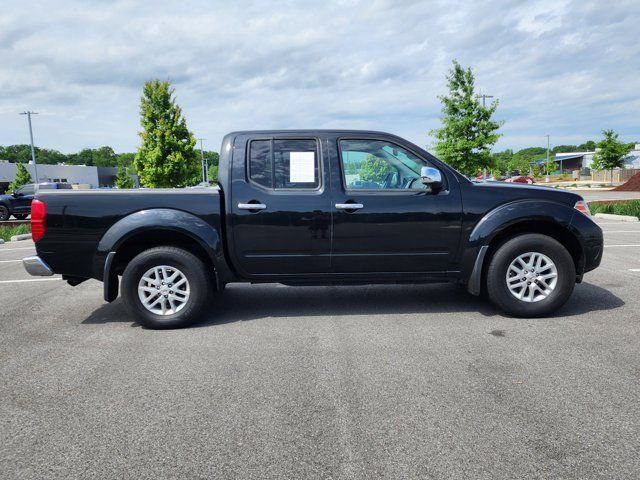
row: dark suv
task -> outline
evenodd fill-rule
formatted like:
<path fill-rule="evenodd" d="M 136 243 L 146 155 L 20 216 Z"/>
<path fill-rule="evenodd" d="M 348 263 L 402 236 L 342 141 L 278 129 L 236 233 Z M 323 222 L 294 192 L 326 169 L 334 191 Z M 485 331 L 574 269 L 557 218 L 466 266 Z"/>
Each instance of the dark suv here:
<path fill-rule="evenodd" d="M 26 184 L 10 194 L 0 195 L 0 221 L 8 221 L 12 214 L 16 219 L 21 220 L 25 219 L 30 214 L 31 208 L 31 203 L 35 194 L 35 184 Z M 51 183 L 47 182 L 38 184 L 39 190 L 48 190 L 71 189 L 71 184 L 65 183 Z"/>

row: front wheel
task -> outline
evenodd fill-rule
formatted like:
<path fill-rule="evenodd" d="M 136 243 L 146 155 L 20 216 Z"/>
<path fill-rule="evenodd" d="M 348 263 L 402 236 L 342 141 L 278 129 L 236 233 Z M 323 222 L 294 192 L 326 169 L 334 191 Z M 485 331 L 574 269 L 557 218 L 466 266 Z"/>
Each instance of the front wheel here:
<path fill-rule="evenodd" d="M 491 260 L 487 272 L 487 291 L 492 302 L 508 314 L 521 317 L 540 317 L 548 315 L 563 305 L 571 294 L 575 285 L 576 271 L 572 257 L 562 244 L 550 237 L 539 234 L 523 234 L 510 239 L 500 246 Z"/>
<path fill-rule="evenodd" d="M 211 283 L 211 273 L 199 258 L 187 251 L 173 247 L 156 247 L 140 253 L 127 265 L 122 278 L 122 293 L 125 304 L 143 326 L 154 329 L 179 328 L 193 323 L 203 311 L 212 288 Z"/>

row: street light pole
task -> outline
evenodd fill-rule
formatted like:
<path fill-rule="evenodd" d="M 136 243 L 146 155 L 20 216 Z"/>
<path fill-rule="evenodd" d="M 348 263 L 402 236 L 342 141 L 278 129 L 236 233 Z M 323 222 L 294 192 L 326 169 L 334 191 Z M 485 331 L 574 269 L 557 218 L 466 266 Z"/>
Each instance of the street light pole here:
<path fill-rule="evenodd" d="M 547 146 L 546 163 L 545 168 L 546 166 L 547 175 L 551 174 L 550 173 L 548 169 L 550 157 L 550 135 L 548 134 L 546 135 L 545 135 L 547 139 Z"/>
<path fill-rule="evenodd" d="M 485 103 L 487 98 L 494 98 L 494 95 L 480 94 L 476 96 L 479 98 L 482 98 L 482 102 L 483 108 L 486 108 L 486 104 Z M 483 170 L 483 182 L 486 182 L 487 176 L 487 172 L 485 167 Z"/>
<path fill-rule="evenodd" d="M 547 173 L 547 177 L 545 181 L 547 181 L 547 182 L 551 180 L 551 172 L 549 172 L 549 146 L 550 148 L 549 138 L 552 136 L 548 134 L 544 136 L 547 137 L 547 162 L 544 166 L 544 168 Z"/>
<path fill-rule="evenodd" d="M 35 179 L 35 188 L 37 191 L 39 180 L 35 152 L 33 137 L 32 129 L 31 114 L 36 115 L 38 112 L 25 111 L 19 114 L 22 115 L 27 115 L 30 136 L 31 152 L 32 162 L 34 167 Z"/>
<path fill-rule="evenodd" d="M 208 175 L 207 166 L 208 166 L 204 156 L 203 146 L 203 142 L 204 138 L 199 138 L 200 144 L 201 155 L 202 169 L 203 173 L 202 174 L 203 183 L 207 183 L 208 181 Z"/>

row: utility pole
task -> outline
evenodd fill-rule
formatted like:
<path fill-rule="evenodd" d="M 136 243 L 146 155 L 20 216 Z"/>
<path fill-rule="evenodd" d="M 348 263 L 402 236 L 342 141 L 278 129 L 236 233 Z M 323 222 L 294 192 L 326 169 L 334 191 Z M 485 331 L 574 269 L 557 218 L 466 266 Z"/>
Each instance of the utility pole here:
<path fill-rule="evenodd" d="M 547 171 L 547 175 L 551 174 L 550 173 L 548 169 L 549 162 L 550 158 L 550 135 L 548 134 L 546 135 L 545 135 L 547 139 L 547 148 L 546 161 L 545 170 Z"/>
<path fill-rule="evenodd" d="M 203 173 L 202 174 L 203 183 L 208 183 L 208 166 L 204 156 L 203 143 L 204 138 L 199 138 L 200 144 L 201 155 L 202 169 Z"/>
<path fill-rule="evenodd" d="M 39 113 L 36 112 L 26 111 L 19 114 L 21 115 L 27 115 L 30 136 L 31 152 L 32 162 L 34 167 L 35 179 L 35 189 L 37 192 L 39 181 L 35 152 L 34 145 L 32 129 L 31 115 L 35 115 Z"/>
<path fill-rule="evenodd" d="M 486 104 L 485 103 L 487 98 L 494 98 L 494 95 L 480 94 L 476 96 L 479 98 L 482 98 L 482 102 L 483 108 L 486 108 Z M 487 172 L 485 167 L 483 170 L 483 182 L 486 182 L 487 178 Z"/>

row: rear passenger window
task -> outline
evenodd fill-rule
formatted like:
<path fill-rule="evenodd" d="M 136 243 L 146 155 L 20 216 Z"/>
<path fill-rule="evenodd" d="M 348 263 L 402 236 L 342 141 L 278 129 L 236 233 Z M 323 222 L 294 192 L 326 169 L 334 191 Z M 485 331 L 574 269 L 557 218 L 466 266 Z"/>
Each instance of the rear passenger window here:
<path fill-rule="evenodd" d="M 273 140 L 258 140 L 250 142 L 249 169 L 249 176 L 252 181 L 266 188 L 287 189 L 316 189 L 319 185 L 318 141 L 311 139 L 275 139 Z"/>
<path fill-rule="evenodd" d="M 260 185 L 267 188 L 273 188 L 273 180 L 271 156 L 271 140 L 259 140 L 250 142 L 250 156 L 249 175 L 251 180 Z"/>

